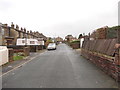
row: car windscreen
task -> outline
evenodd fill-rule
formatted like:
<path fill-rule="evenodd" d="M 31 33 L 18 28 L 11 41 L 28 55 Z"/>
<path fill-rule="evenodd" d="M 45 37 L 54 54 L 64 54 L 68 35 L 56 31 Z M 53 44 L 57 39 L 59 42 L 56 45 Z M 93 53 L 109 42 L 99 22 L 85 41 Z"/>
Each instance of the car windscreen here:
<path fill-rule="evenodd" d="M 55 45 L 55 43 L 50 43 L 49 46 L 51 46 Z"/>

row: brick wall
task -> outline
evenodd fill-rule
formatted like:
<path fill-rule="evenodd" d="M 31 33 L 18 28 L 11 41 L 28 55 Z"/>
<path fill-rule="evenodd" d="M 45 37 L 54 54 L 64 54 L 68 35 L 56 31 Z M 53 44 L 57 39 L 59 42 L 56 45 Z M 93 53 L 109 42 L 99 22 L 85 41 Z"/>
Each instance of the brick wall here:
<path fill-rule="evenodd" d="M 117 80 L 118 81 L 120 81 L 120 77 L 119 75 L 120 71 L 117 70 L 120 70 L 120 62 L 118 54 L 119 56 L 119 54 L 115 52 L 117 51 L 115 47 L 116 43 L 117 43 L 117 39 L 101 39 L 103 40 L 97 39 L 99 40 L 92 40 L 92 41 L 90 40 L 84 41 L 81 52 L 81 55 L 92 62 L 101 69 L 113 78 Z"/>

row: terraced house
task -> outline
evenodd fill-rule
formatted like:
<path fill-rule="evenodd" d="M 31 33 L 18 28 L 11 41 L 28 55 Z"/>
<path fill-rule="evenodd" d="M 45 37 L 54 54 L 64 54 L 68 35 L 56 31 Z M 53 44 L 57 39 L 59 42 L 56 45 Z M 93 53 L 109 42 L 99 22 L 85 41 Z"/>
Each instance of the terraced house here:
<path fill-rule="evenodd" d="M 27 32 L 26 28 L 22 29 L 24 28 L 20 28 L 20 30 L 18 25 L 15 26 L 12 22 L 11 25 L 12 26 L 8 26 L 7 24 L 1 24 L 0 27 L 1 27 L 0 32 L 1 36 L 0 39 L 0 43 L 1 41 L 0 45 L 4 45 L 7 46 L 14 45 L 12 46 L 16 45 L 17 39 L 19 38 L 23 39 L 21 38 L 34 39 L 38 39 L 42 38 L 42 41 L 43 39 L 46 43 L 47 37 L 43 35 L 44 34 L 37 32 L 39 31 L 35 32 L 30 31 L 32 30 L 28 31 Z"/>
<path fill-rule="evenodd" d="M 20 29 L 18 25 L 14 25 L 12 22 L 10 27 L 9 25 L 8 27 L 8 24 L 4 24 L 0 23 L 0 46 L 5 46 L 7 47 L 9 52 L 8 51 L 9 55 L 9 61 L 12 61 L 13 59 L 14 52 L 15 53 L 23 52 L 25 56 L 28 56 L 29 54 L 29 52 L 35 52 L 39 50 L 41 50 L 45 48 L 45 44 L 42 43 L 42 44 L 39 42 L 43 42 L 45 43 L 47 39 L 47 37 L 37 31 L 36 33 L 34 30 L 34 33 L 31 29 L 30 31 L 26 30 L 26 28 L 22 28 L 22 26 Z M 21 39 L 21 42 L 24 43 L 26 43 L 24 44 L 18 45 L 19 39 Z M 37 44 L 34 42 L 37 41 Z M 28 43 L 29 40 L 29 44 L 25 44 Z"/>

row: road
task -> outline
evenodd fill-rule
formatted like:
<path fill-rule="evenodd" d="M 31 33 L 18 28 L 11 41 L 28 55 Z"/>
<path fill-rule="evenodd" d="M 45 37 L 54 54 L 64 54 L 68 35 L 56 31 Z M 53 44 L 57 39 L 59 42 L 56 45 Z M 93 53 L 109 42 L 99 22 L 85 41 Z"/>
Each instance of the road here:
<path fill-rule="evenodd" d="M 46 51 L 43 53 L 39 54 L 39 56 L 33 59 L 33 60 L 19 68 L 3 76 L 2 77 L 3 80 L 2 81 L 3 88 L 113 88 L 117 87 L 117 83 L 110 77 L 103 72 L 93 64 L 89 61 L 84 58 L 74 50 L 72 49 L 68 46 L 64 44 L 61 44 L 57 46 L 57 50 L 47 51 Z"/>

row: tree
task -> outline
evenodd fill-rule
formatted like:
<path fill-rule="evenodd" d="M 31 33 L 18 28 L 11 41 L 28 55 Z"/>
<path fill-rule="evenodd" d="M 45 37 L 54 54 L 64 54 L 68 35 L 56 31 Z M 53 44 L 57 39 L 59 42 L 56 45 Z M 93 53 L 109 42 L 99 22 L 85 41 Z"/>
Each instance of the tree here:
<path fill-rule="evenodd" d="M 80 34 L 78 38 L 79 39 L 84 35 Z"/>

